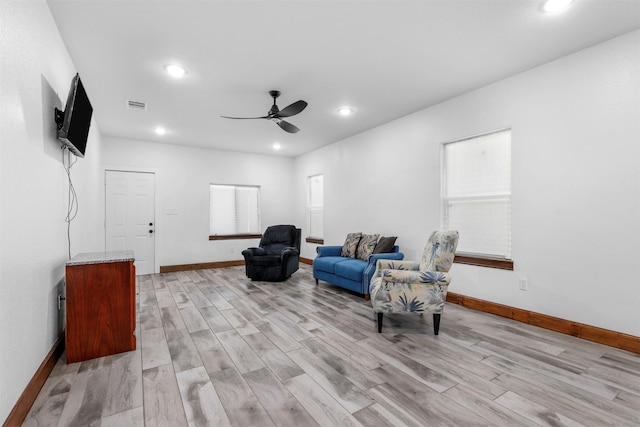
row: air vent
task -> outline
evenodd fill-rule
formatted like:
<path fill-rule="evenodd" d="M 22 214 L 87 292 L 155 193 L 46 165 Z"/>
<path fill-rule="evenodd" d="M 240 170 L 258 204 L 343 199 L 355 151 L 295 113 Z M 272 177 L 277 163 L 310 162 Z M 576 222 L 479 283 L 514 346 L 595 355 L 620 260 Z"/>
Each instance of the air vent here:
<path fill-rule="evenodd" d="M 129 108 L 146 110 L 147 109 L 147 105 L 145 102 L 129 100 L 128 99 L 127 104 Z"/>

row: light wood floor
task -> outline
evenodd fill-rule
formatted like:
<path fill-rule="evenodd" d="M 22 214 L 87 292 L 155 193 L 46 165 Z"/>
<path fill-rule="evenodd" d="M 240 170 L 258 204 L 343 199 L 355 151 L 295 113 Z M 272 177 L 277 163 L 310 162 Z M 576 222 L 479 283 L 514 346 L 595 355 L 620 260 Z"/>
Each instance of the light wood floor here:
<path fill-rule="evenodd" d="M 377 334 L 371 306 L 363 298 L 323 282 L 315 286 L 309 266 L 303 264 L 289 281 L 281 283 L 250 282 L 241 267 L 139 276 L 138 350 L 67 366 L 62 356 L 43 388 L 23 425 L 32 426 L 228 426 L 404 426 L 535 425 L 640 426 L 640 355 L 574 338 L 448 303 L 442 318 L 439 337 L 434 336 L 431 315 L 386 315 L 382 334 Z"/>

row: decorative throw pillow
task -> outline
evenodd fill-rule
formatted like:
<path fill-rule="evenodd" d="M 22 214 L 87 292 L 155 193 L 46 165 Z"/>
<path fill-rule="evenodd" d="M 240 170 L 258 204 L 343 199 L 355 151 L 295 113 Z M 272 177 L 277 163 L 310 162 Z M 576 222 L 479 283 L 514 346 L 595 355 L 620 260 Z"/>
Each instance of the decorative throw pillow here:
<path fill-rule="evenodd" d="M 369 235 L 363 234 L 358 245 L 356 252 L 356 257 L 362 260 L 367 261 L 369 257 L 373 252 L 379 238 L 379 234 L 375 234 Z"/>
<path fill-rule="evenodd" d="M 362 235 L 361 231 L 356 233 L 349 233 L 347 236 L 344 244 L 341 251 L 341 257 L 347 257 L 356 258 L 356 251 Z"/>
<path fill-rule="evenodd" d="M 380 237 L 380 239 L 374 248 L 373 253 L 392 253 L 397 237 L 396 235 L 392 237 Z"/>

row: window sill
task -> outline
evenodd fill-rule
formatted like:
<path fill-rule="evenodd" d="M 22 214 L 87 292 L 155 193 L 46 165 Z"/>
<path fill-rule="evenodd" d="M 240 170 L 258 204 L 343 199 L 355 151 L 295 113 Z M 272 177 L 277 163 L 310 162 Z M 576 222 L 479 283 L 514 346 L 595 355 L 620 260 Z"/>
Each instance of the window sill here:
<path fill-rule="evenodd" d="M 508 260 L 506 259 L 467 255 L 460 254 L 456 254 L 454 259 L 454 263 L 478 266 L 501 269 L 514 271 L 514 264 L 513 260 Z"/>
<path fill-rule="evenodd" d="M 249 239 L 258 239 L 262 237 L 262 234 L 236 234 L 234 235 L 217 235 L 209 236 L 209 240 L 228 240 Z"/>
<path fill-rule="evenodd" d="M 324 244 L 324 240 L 319 238 L 308 237 L 304 240 L 308 243 L 320 244 Z"/>

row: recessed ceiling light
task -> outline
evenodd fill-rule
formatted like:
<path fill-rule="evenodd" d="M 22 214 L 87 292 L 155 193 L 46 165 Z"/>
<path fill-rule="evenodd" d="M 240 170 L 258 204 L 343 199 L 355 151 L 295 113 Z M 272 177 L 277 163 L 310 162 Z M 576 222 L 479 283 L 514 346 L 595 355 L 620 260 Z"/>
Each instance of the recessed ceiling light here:
<path fill-rule="evenodd" d="M 272 146 L 272 148 L 275 150 L 280 150 L 282 148 L 281 144 L 276 142 L 276 144 L 275 142 Z"/>
<path fill-rule="evenodd" d="M 345 106 L 338 108 L 338 114 L 340 114 L 342 116 L 347 116 L 351 115 L 354 111 L 353 108 Z"/>
<path fill-rule="evenodd" d="M 542 12 L 550 14 L 558 14 L 563 12 L 568 9 L 569 5 L 571 4 L 573 0 L 546 0 L 542 6 Z"/>
<path fill-rule="evenodd" d="M 178 65 L 174 64 L 170 64 L 170 65 L 165 66 L 165 70 L 171 77 L 175 78 L 179 78 L 183 77 L 186 73 L 186 70 L 182 67 Z"/>
<path fill-rule="evenodd" d="M 165 135 L 167 132 L 165 128 L 160 126 L 159 126 L 155 128 L 154 132 L 158 135 Z"/>

